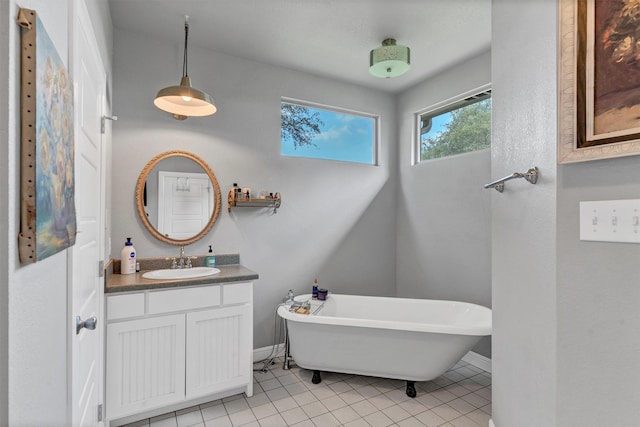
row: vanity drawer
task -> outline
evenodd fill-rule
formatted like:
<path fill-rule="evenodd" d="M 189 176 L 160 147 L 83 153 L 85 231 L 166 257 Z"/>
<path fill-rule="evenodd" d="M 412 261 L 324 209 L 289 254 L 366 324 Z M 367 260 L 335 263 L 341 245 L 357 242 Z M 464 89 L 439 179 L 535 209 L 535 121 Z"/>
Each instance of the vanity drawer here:
<path fill-rule="evenodd" d="M 234 304 L 247 303 L 252 302 L 252 283 L 240 283 L 238 284 L 225 284 L 223 287 L 223 304 L 226 305 Z"/>
<path fill-rule="evenodd" d="M 220 305 L 221 299 L 221 293 L 220 286 L 205 286 L 192 288 L 149 292 L 148 297 L 148 314 L 156 314 L 212 307 Z"/>
<path fill-rule="evenodd" d="M 135 293 L 133 294 L 107 296 L 106 300 L 107 308 L 107 319 L 111 320 L 142 316 L 145 314 L 144 293 Z"/>

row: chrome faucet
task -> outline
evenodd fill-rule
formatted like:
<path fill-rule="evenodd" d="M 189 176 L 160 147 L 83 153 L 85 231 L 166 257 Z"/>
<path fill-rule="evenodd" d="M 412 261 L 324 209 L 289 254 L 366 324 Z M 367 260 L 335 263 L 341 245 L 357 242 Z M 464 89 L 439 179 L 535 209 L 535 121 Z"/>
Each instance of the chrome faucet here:
<path fill-rule="evenodd" d="M 188 269 L 191 267 L 191 261 L 189 258 L 187 263 L 185 257 L 185 253 L 184 246 L 180 246 L 180 250 L 178 258 L 173 257 L 171 260 L 171 269 L 180 269 L 185 268 L 185 262 Z"/>
<path fill-rule="evenodd" d="M 197 259 L 197 256 L 186 256 L 184 246 L 180 246 L 179 258 L 172 258 L 171 265 L 171 269 L 175 269 L 192 268 L 193 265 L 192 260 Z"/>

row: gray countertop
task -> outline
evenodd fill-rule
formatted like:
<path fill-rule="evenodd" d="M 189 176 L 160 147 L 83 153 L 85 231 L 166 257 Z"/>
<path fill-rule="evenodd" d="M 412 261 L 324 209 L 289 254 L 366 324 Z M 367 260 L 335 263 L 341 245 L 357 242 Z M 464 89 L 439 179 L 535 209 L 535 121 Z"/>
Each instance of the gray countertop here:
<path fill-rule="evenodd" d="M 226 265 L 217 265 L 216 268 L 220 269 L 220 273 L 212 276 L 184 279 L 159 280 L 142 278 L 142 274 L 153 269 L 143 270 L 134 274 L 123 275 L 114 273 L 112 274 L 107 273 L 105 283 L 105 294 L 167 288 L 176 288 L 186 286 L 193 286 L 235 282 L 251 281 L 259 278 L 257 273 L 239 264 L 230 264 Z"/>

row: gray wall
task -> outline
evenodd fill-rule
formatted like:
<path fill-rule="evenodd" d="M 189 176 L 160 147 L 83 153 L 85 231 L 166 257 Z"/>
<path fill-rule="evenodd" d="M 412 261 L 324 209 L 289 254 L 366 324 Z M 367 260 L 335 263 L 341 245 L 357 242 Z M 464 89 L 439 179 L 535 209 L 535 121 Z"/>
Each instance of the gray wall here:
<path fill-rule="evenodd" d="M 555 2 L 539 2 L 505 0 L 493 2 L 492 29 L 493 110 L 492 163 L 493 175 L 497 177 L 538 165 L 541 175 L 536 186 L 523 182 L 508 183 L 504 194 L 492 194 L 493 232 L 492 238 L 493 270 L 493 373 L 493 419 L 497 427 L 523 427 L 556 426 L 556 380 L 557 376 L 556 351 L 556 181 L 556 8 Z"/>
<path fill-rule="evenodd" d="M 640 244 L 588 242 L 579 241 L 579 202 L 585 200 L 640 199 L 640 157 L 632 157 L 561 166 L 558 171 L 557 230 L 558 237 L 557 316 L 558 426 L 636 426 L 640 421 L 640 319 Z"/>
<path fill-rule="evenodd" d="M 556 166 L 557 124 L 557 4 L 553 2 L 493 0 L 493 129 L 492 168 L 496 176 L 536 164 L 540 168 L 541 178 L 536 186 L 514 182 L 511 192 L 493 195 L 493 417 L 496 427 L 558 426 L 563 427 L 636 426 L 640 417 L 640 357 L 640 312 L 637 305 L 640 300 L 640 244 L 585 242 L 579 241 L 579 201 L 638 198 L 640 193 L 640 156 Z"/>
<path fill-rule="evenodd" d="M 486 150 L 422 162 L 411 166 L 411 150 L 415 135 L 415 113 L 443 101 L 491 83 L 491 53 L 486 52 L 422 83 L 398 96 L 399 144 L 399 179 L 397 233 L 397 296 L 465 301 L 491 307 L 491 192 L 484 189 L 482 184 L 491 181 L 490 151 Z M 491 358 L 491 341 L 488 336 L 473 349 L 480 354 Z"/>
<path fill-rule="evenodd" d="M 394 97 L 389 94 L 200 49 L 189 46 L 189 72 L 194 86 L 212 95 L 219 110 L 214 116 L 176 121 L 168 114 L 157 109 L 152 102 L 157 91 L 163 87 L 177 84 L 181 75 L 182 47 L 179 40 L 158 40 L 115 29 L 114 34 L 114 113 L 120 118 L 113 126 L 113 175 L 112 256 L 117 257 L 125 237 L 131 236 L 139 257 L 178 255 L 178 248 L 157 241 L 144 230 L 134 208 L 134 189 L 138 173 L 155 154 L 174 149 L 190 151 L 201 157 L 214 170 L 223 193 L 223 208 L 213 230 L 202 240 L 186 248 L 187 254 L 204 254 L 211 243 L 217 253 L 240 253 L 242 263 L 258 272 L 260 277 L 255 286 L 254 348 L 272 344 L 275 307 L 291 288 L 297 293 L 309 292 L 315 276 L 322 286 L 337 293 L 395 295 L 395 270 L 396 130 Z M 332 161 L 282 157 L 280 153 L 280 101 L 283 96 L 380 115 L 380 145 L 379 166 Z M 274 216 L 261 209 L 237 209 L 227 213 L 226 194 L 235 181 L 241 186 L 282 193 L 282 206 Z M 197 23 L 192 20 L 193 30 L 197 30 Z"/>

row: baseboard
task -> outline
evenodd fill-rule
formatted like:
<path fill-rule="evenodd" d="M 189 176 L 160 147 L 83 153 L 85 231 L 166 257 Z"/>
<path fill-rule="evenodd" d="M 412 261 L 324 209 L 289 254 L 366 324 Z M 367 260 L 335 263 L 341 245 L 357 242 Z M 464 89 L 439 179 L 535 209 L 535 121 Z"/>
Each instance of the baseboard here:
<path fill-rule="evenodd" d="M 281 355 L 284 350 L 284 343 L 280 344 L 276 345 L 274 350 L 273 346 L 268 346 L 256 349 L 253 350 L 253 359 L 254 363 L 263 360 L 271 356 L 273 350 L 275 355 Z"/>
<path fill-rule="evenodd" d="M 485 371 L 490 373 L 492 372 L 491 363 L 491 359 L 474 352 L 470 351 L 462 359 L 462 360 L 472 365 Z"/>
<path fill-rule="evenodd" d="M 489 427 L 496 427 L 491 418 L 489 421 Z"/>

